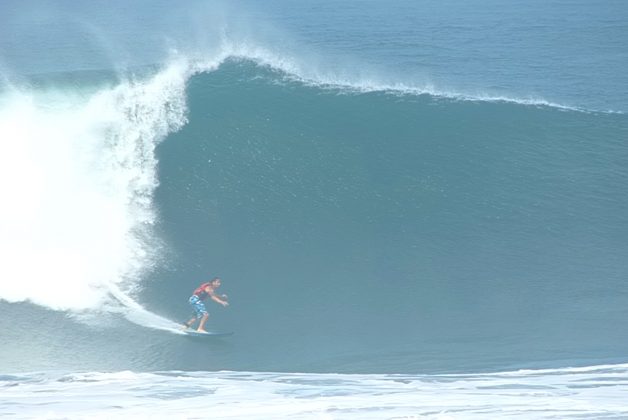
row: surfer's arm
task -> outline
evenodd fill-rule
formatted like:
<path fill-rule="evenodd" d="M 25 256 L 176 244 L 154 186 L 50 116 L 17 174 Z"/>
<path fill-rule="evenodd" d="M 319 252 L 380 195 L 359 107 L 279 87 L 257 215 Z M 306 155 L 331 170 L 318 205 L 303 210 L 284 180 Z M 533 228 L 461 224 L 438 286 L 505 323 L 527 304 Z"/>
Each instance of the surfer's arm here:
<path fill-rule="evenodd" d="M 224 306 L 228 306 L 228 302 L 226 300 L 222 300 L 227 297 L 224 294 L 223 297 L 223 299 L 222 299 L 215 294 L 212 292 L 210 295 L 211 299 L 220 304 Z"/>

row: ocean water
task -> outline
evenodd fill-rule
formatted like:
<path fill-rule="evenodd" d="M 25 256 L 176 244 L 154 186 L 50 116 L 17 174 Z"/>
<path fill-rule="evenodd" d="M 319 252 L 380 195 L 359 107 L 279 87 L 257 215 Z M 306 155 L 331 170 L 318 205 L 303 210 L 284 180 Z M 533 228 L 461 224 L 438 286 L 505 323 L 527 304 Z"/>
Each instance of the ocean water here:
<path fill-rule="evenodd" d="M 9 418 L 162 418 L 185 419 L 222 418 L 367 419 L 393 418 L 397 419 L 514 418 L 518 419 L 539 418 L 553 419 L 584 418 L 625 418 L 628 414 L 624 401 L 627 388 L 625 378 L 627 365 L 582 368 L 461 375 L 362 375 L 237 372 L 188 372 L 176 371 L 145 373 L 122 371 L 111 373 L 36 374 L 1 377 L 1 395 L 11 402 L 0 405 L 0 414 Z"/>
<path fill-rule="evenodd" d="M 301 2 L 252 0 L 233 2 L 71 2 L 27 1 L 0 4 L 0 186 L 5 198 L 0 210 L 0 415 L 18 418 L 170 417 L 195 418 L 628 418 L 623 397 L 627 390 L 628 318 L 628 97 L 627 5 L 620 1 L 499 2 L 372 0 Z M 208 303 L 210 329 L 236 333 L 225 339 L 201 340 L 182 335 L 178 325 L 190 316 L 187 299 L 197 285 L 218 274 L 231 306 Z"/>

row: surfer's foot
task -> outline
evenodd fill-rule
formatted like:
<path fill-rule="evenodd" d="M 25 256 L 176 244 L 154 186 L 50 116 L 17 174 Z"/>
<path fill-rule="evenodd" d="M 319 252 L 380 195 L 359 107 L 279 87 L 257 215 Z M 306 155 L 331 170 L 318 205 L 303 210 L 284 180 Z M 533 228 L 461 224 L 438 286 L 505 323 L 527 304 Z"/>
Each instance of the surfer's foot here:
<path fill-rule="evenodd" d="M 185 324 L 184 323 L 181 327 L 181 330 L 184 330 L 189 329 L 189 325 Z"/>
<path fill-rule="evenodd" d="M 208 333 L 206 330 L 202 329 L 197 329 L 197 332 L 202 333 Z"/>

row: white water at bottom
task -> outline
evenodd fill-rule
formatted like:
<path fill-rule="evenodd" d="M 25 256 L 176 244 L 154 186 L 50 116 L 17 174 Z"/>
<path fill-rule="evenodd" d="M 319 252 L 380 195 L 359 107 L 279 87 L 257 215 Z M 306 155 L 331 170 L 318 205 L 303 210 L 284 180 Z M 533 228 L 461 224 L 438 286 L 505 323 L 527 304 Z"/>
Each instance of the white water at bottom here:
<path fill-rule="evenodd" d="M 178 372 L 136 373 L 128 371 L 112 373 L 83 373 L 55 376 L 48 374 L 32 374 L 17 376 L 0 376 L 0 417 L 21 419 L 32 418 L 55 419 L 62 418 L 85 419 L 203 419 L 497 419 L 513 419 L 628 418 L 628 364 L 574 368 L 452 375 L 365 375 L 233 372 Z"/>

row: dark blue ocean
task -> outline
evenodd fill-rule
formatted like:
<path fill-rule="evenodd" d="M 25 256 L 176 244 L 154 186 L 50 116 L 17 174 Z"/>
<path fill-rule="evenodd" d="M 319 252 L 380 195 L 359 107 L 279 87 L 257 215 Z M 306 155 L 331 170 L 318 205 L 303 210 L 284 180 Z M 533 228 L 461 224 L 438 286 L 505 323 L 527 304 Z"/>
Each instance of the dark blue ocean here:
<path fill-rule="evenodd" d="M 628 150 L 628 4 L 622 1 L 413 1 L 407 0 L 287 1 L 39 1 L 0 3 L 0 312 L 0 416 L 15 418 L 435 418 L 627 418 L 628 368 Z M 181 334 L 179 324 L 190 317 L 189 295 L 199 284 L 220 275 L 231 306 L 224 308 L 208 300 L 209 330 L 235 332 L 230 338 L 196 339 Z"/>

